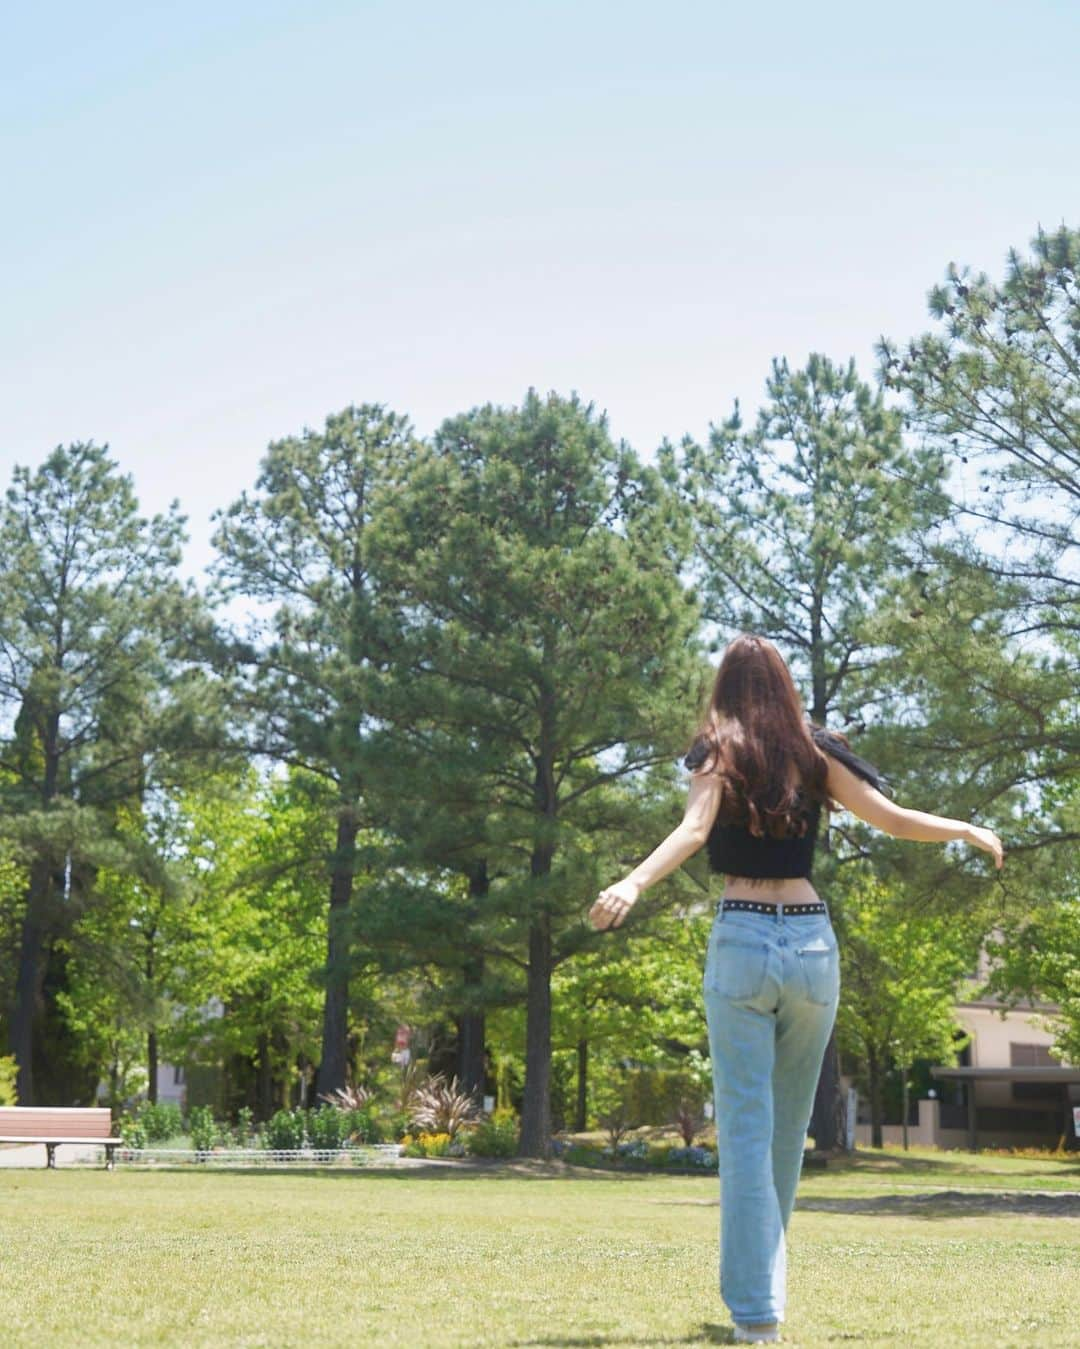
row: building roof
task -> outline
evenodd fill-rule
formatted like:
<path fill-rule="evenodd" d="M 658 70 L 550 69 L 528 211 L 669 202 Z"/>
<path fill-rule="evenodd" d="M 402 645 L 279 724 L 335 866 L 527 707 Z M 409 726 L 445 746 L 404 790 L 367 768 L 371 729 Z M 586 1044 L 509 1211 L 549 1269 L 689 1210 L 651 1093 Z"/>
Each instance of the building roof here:
<path fill-rule="evenodd" d="M 933 1078 L 956 1080 L 993 1080 L 1063 1084 L 1080 1084 L 1080 1067 L 1058 1066 L 1011 1066 L 989 1067 L 932 1067 L 930 1071 Z"/>

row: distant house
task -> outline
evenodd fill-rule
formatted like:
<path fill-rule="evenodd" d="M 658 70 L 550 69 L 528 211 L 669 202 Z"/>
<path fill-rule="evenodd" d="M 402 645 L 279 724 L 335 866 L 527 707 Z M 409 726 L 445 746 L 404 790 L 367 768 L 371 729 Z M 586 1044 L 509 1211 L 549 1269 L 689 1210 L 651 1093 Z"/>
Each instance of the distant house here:
<path fill-rule="evenodd" d="M 1064 1064 L 1049 1053 L 1054 1037 L 1041 1023 L 1058 1010 L 1053 1004 L 1031 1003 L 1008 1010 L 997 996 L 982 994 L 956 1004 L 956 1020 L 972 1036 L 956 1067 L 935 1066 L 930 1069 L 934 1092 L 913 1103 L 918 1117 L 909 1121 L 910 1143 L 949 1148 L 1010 1147 L 1056 1147 L 1063 1138 L 1066 1147 L 1080 1148 L 1074 1112 L 1080 1105 L 1080 1067 Z M 902 1141 L 901 1124 L 887 1124 L 884 1128 L 885 1143 Z M 870 1123 L 856 1125 L 856 1144 L 870 1143 Z M 985 956 L 978 972 L 980 983 L 987 973 Z"/>
<path fill-rule="evenodd" d="M 922 1102 L 935 1124 L 939 1146 L 988 1147 L 1055 1147 L 1063 1138 L 1066 1147 L 1080 1147 L 1073 1110 L 1080 1107 L 1080 1066 L 1064 1064 L 1048 1052 L 1054 1038 L 1040 1023 L 1058 1010 L 1051 1004 L 1037 1004 L 1005 1010 L 997 997 L 986 997 L 957 1005 L 957 1019 L 973 1038 L 955 1067 L 936 1067 L 930 1071 L 939 1084 L 939 1100 Z"/>

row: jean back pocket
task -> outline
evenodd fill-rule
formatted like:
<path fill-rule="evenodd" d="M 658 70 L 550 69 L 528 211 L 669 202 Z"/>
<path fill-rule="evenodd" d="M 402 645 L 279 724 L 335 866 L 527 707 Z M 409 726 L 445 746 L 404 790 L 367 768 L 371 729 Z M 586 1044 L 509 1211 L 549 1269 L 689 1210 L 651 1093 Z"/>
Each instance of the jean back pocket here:
<path fill-rule="evenodd" d="M 832 1003 L 837 996 L 839 988 L 839 954 L 834 935 L 830 934 L 807 939 L 796 950 L 808 1000 L 823 1006 Z"/>
<path fill-rule="evenodd" d="M 768 947 L 763 941 L 756 941 L 748 937 L 731 937 L 721 932 L 716 932 L 709 945 L 704 974 L 704 986 L 706 990 L 732 1000 L 745 1000 L 755 998 L 762 989 L 767 971 Z"/>

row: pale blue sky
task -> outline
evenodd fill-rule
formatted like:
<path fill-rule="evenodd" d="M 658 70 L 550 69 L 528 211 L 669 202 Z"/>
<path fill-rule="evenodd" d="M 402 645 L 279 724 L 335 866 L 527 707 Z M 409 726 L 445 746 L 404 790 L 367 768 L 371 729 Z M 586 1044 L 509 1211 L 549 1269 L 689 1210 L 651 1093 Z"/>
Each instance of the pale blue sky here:
<path fill-rule="evenodd" d="M 663 436 L 702 435 L 739 400 L 752 416 L 774 354 L 801 364 L 812 349 L 872 372 L 872 343 L 883 332 L 899 340 L 927 326 L 925 295 L 952 259 L 1000 275 L 1009 246 L 1025 249 L 1037 226 L 1080 225 L 1079 5 L 1062 1 L 903 4 L 551 3 L 244 3 L 21 6 L 6 17 L 0 104 L 4 207 L 0 476 L 77 438 L 108 444 L 152 511 L 178 496 L 190 519 L 192 571 L 209 559 L 209 514 L 252 484 L 267 441 L 315 425 L 348 402 L 385 402 L 427 434 L 446 416 L 483 402 L 518 403 L 528 386 L 580 394 L 608 412 L 611 429 L 649 458 Z"/>

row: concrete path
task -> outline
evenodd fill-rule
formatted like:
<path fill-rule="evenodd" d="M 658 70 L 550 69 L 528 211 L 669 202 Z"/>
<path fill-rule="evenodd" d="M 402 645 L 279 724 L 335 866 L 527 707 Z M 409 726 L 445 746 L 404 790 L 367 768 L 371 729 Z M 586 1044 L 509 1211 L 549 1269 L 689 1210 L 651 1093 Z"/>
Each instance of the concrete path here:
<path fill-rule="evenodd" d="M 0 1168 L 46 1168 L 46 1147 L 41 1143 L 26 1145 L 10 1145 L 0 1144 Z M 96 1164 L 104 1167 L 105 1159 L 103 1146 L 60 1144 L 56 1150 L 56 1163 L 58 1168 L 67 1165 L 79 1165 Z"/>

